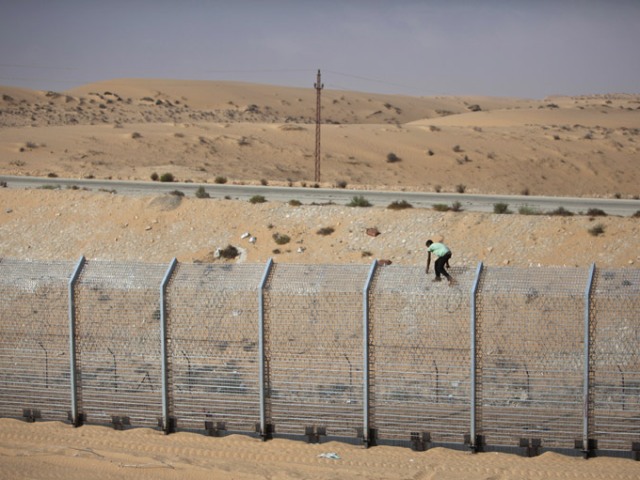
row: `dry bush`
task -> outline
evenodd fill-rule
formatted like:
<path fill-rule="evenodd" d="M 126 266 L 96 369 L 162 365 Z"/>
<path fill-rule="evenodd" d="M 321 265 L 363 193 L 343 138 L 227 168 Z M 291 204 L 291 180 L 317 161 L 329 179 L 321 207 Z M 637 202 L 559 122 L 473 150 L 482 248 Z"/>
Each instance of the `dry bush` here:
<path fill-rule="evenodd" d="M 326 236 L 331 234 L 334 233 L 335 229 L 334 228 L 329 226 L 330 227 L 323 227 L 319 229 L 316 233 L 319 235 Z"/>
<path fill-rule="evenodd" d="M 393 210 L 398 210 L 410 208 L 414 208 L 413 207 L 410 203 L 405 200 L 400 200 L 402 201 L 395 201 L 390 204 L 389 204 L 387 208 Z"/>
<path fill-rule="evenodd" d="M 387 154 L 387 163 L 395 163 L 401 161 L 401 158 L 396 155 L 395 153 L 391 152 Z"/>
<path fill-rule="evenodd" d="M 276 244 L 281 245 L 282 245 L 286 244 L 290 242 L 290 238 L 289 236 L 285 234 L 281 234 L 277 232 L 272 235 L 272 237 L 276 243 Z"/>

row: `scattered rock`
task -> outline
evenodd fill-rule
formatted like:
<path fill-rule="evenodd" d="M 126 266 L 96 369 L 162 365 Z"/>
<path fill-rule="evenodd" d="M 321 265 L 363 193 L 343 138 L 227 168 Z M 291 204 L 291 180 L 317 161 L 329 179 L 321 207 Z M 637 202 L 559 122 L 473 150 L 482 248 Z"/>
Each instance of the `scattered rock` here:
<path fill-rule="evenodd" d="M 374 227 L 372 227 L 366 229 L 366 234 L 373 237 L 376 237 L 381 234 L 380 233 L 378 229 Z"/>
<path fill-rule="evenodd" d="M 382 266 L 391 265 L 392 263 L 392 261 L 387 259 L 381 259 L 376 261 L 378 266 Z"/>

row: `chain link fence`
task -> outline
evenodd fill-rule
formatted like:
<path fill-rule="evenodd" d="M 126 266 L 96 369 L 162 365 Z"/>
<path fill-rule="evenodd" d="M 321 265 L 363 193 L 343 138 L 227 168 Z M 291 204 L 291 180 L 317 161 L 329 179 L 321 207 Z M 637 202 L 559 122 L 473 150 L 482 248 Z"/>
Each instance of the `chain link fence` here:
<path fill-rule="evenodd" d="M 485 450 L 507 448 L 534 454 L 546 450 L 640 454 L 640 269 L 576 268 L 452 267 L 455 284 L 433 283 L 422 267 L 361 265 L 221 264 L 153 264 L 88 261 L 70 262 L 35 262 L 1 259 L 0 270 L 0 416 L 112 425 L 117 428 L 158 427 L 168 433 L 177 430 L 201 431 L 213 435 L 232 432 L 263 436 L 307 437 L 311 441 L 333 438 L 373 445 L 377 443 L 406 444 L 420 450 L 439 445 Z"/>

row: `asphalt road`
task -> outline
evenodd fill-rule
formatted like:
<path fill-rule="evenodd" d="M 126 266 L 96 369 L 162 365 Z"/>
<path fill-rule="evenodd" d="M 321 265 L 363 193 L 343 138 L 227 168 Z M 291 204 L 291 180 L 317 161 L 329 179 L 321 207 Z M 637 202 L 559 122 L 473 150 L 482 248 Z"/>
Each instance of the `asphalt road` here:
<path fill-rule="evenodd" d="M 9 188 L 79 188 L 94 191 L 111 191 L 119 194 L 137 196 L 154 195 L 178 191 L 182 192 L 186 196 L 194 196 L 199 187 L 203 187 L 211 198 L 227 198 L 245 200 L 257 195 L 263 196 L 268 201 L 287 202 L 291 200 L 297 200 L 304 204 L 324 204 L 328 203 L 347 205 L 353 198 L 362 196 L 373 205 L 387 207 L 391 202 L 404 200 L 417 208 L 432 208 L 436 203 L 451 206 L 458 201 L 463 211 L 493 212 L 495 203 L 506 203 L 510 211 L 517 212 L 520 207 L 526 206 L 541 212 L 549 212 L 561 207 L 573 213 L 585 213 L 590 209 L 600 209 L 610 215 L 631 216 L 640 210 L 640 200 L 569 197 L 517 196 L 505 195 L 489 195 L 361 190 L 265 186 L 228 185 L 170 182 L 153 182 L 83 179 L 75 179 L 9 176 L 0 176 L 0 184 Z"/>

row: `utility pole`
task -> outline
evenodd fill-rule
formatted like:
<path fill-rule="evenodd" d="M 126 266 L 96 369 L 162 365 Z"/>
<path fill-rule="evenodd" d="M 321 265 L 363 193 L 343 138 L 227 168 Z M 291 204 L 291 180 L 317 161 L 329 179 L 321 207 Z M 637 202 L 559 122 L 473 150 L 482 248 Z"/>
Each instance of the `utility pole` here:
<path fill-rule="evenodd" d="M 317 80 L 314 86 L 316 90 L 317 94 L 316 117 L 316 135 L 315 158 L 315 182 L 320 182 L 320 135 L 321 113 L 321 92 L 323 85 L 321 82 L 321 74 L 318 68 L 317 76 Z"/>

